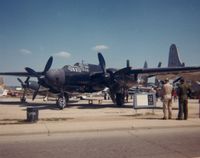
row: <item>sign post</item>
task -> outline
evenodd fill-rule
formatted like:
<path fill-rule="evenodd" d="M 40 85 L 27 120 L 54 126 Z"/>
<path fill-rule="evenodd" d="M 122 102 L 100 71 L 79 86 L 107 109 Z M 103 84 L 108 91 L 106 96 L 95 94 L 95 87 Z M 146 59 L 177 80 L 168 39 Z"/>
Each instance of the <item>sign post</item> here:
<path fill-rule="evenodd" d="M 199 97 L 199 119 L 200 117 L 200 95 Z"/>

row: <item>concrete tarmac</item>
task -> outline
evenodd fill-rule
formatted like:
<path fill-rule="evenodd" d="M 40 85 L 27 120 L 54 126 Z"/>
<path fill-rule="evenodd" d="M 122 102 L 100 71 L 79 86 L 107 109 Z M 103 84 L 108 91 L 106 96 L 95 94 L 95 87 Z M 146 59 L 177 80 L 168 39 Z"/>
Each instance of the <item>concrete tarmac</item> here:
<path fill-rule="evenodd" d="M 199 110 L 199 104 L 197 100 L 189 100 L 189 120 L 176 120 L 177 114 L 178 113 L 177 102 L 174 102 L 173 107 L 173 120 L 162 120 L 163 115 L 162 108 L 162 104 L 159 100 L 157 103 L 157 109 L 146 109 L 134 110 L 131 101 L 124 106 L 120 108 L 115 105 L 110 101 L 104 101 L 101 105 L 96 103 L 88 106 L 88 102 L 83 100 L 74 103 L 70 103 L 64 110 L 60 110 L 56 108 L 55 101 L 44 102 L 40 99 L 36 99 L 33 103 L 30 98 L 27 103 L 22 105 L 19 101 L 19 98 L 0 98 L 0 136 L 23 135 L 32 135 L 41 134 L 50 135 L 58 133 L 73 133 L 84 132 L 107 131 L 134 130 L 145 129 L 181 128 L 200 127 Z M 32 106 L 36 106 L 39 110 L 39 120 L 35 123 L 30 123 L 26 121 L 26 108 Z"/>
<path fill-rule="evenodd" d="M 34 135 L 12 136 L 8 136 L 0 137 L 0 158 L 25 158 L 29 157 L 34 158 L 67 158 L 135 158 L 199 158 L 200 154 L 199 145 L 200 147 L 200 134 L 199 136 L 200 128 L 198 127 L 187 128 L 181 128 L 155 129 L 113 131 L 91 132 L 70 133 L 54 134 L 49 136 L 47 135 Z"/>

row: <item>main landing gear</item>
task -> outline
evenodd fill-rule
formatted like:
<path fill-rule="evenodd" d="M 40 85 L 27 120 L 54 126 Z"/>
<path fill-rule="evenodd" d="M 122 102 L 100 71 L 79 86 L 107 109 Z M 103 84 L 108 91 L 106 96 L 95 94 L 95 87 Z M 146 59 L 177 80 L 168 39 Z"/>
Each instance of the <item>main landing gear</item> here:
<path fill-rule="evenodd" d="M 56 102 L 58 108 L 61 110 L 65 108 L 66 107 L 69 100 L 69 98 L 68 94 L 62 94 L 64 95 L 60 95 L 57 100 L 57 104 Z"/>
<path fill-rule="evenodd" d="M 25 103 L 26 101 L 26 97 L 21 97 L 20 99 L 21 103 Z"/>
<path fill-rule="evenodd" d="M 123 106 L 124 104 L 125 94 L 123 93 L 116 93 L 116 104 L 119 106 Z"/>

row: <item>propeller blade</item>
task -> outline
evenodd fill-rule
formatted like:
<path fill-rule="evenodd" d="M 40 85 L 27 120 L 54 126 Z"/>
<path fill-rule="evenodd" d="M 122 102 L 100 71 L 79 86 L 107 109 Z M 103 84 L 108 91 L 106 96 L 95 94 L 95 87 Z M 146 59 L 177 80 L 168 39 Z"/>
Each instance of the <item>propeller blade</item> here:
<path fill-rule="evenodd" d="M 51 66 L 53 61 L 53 57 L 51 56 L 48 60 L 45 66 L 43 73 L 43 75 L 49 70 Z"/>
<path fill-rule="evenodd" d="M 25 81 L 25 83 L 29 83 L 28 82 L 30 78 L 30 77 L 29 75 Z"/>
<path fill-rule="evenodd" d="M 26 87 L 29 87 L 29 82 L 30 76 L 28 76 L 24 83 L 28 86 Z"/>
<path fill-rule="evenodd" d="M 34 100 L 36 97 L 40 88 L 40 84 L 38 88 L 35 92 L 34 92 L 32 100 Z"/>
<path fill-rule="evenodd" d="M 177 78 L 173 81 L 173 84 L 177 83 L 179 81 L 181 81 L 179 80 L 183 77 L 182 76 Z"/>
<path fill-rule="evenodd" d="M 32 69 L 28 67 L 26 67 L 25 70 L 31 75 L 38 78 L 40 77 L 37 72 L 36 72 Z"/>
<path fill-rule="evenodd" d="M 16 79 L 22 84 L 20 85 L 23 85 L 23 81 L 19 78 Z"/>
<path fill-rule="evenodd" d="M 102 69 L 103 73 L 106 73 L 106 65 L 103 55 L 100 53 L 98 53 L 98 57 L 99 63 Z"/>

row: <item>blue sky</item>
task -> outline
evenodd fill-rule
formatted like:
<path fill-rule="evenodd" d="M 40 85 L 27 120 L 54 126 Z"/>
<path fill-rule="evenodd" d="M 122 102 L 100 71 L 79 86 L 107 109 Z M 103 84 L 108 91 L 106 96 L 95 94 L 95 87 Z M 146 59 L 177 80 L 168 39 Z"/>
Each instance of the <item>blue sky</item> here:
<path fill-rule="evenodd" d="M 0 71 L 24 71 L 24 67 L 28 66 L 38 71 L 42 71 L 49 56 L 53 55 L 54 57 L 52 68 L 58 68 L 68 64 L 73 64 L 83 60 L 88 63 L 98 63 L 97 56 L 97 51 L 101 51 L 106 59 L 107 67 L 113 67 L 120 68 L 126 65 L 126 59 L 130 59 L 131 67 L 142 67 L 146 59 L 150 67 L 155 67 L 160 60 L 163 64 L 163 66 L 167 66 L 169 47 L 173 42 L 177 45 L 181 58 L 188 66 L 199 65 L 200 53 L 200 0 L 15 0 L 0 0 Z M 6 84 L 17 84 L 16 77 L 6 77 Z"/>

